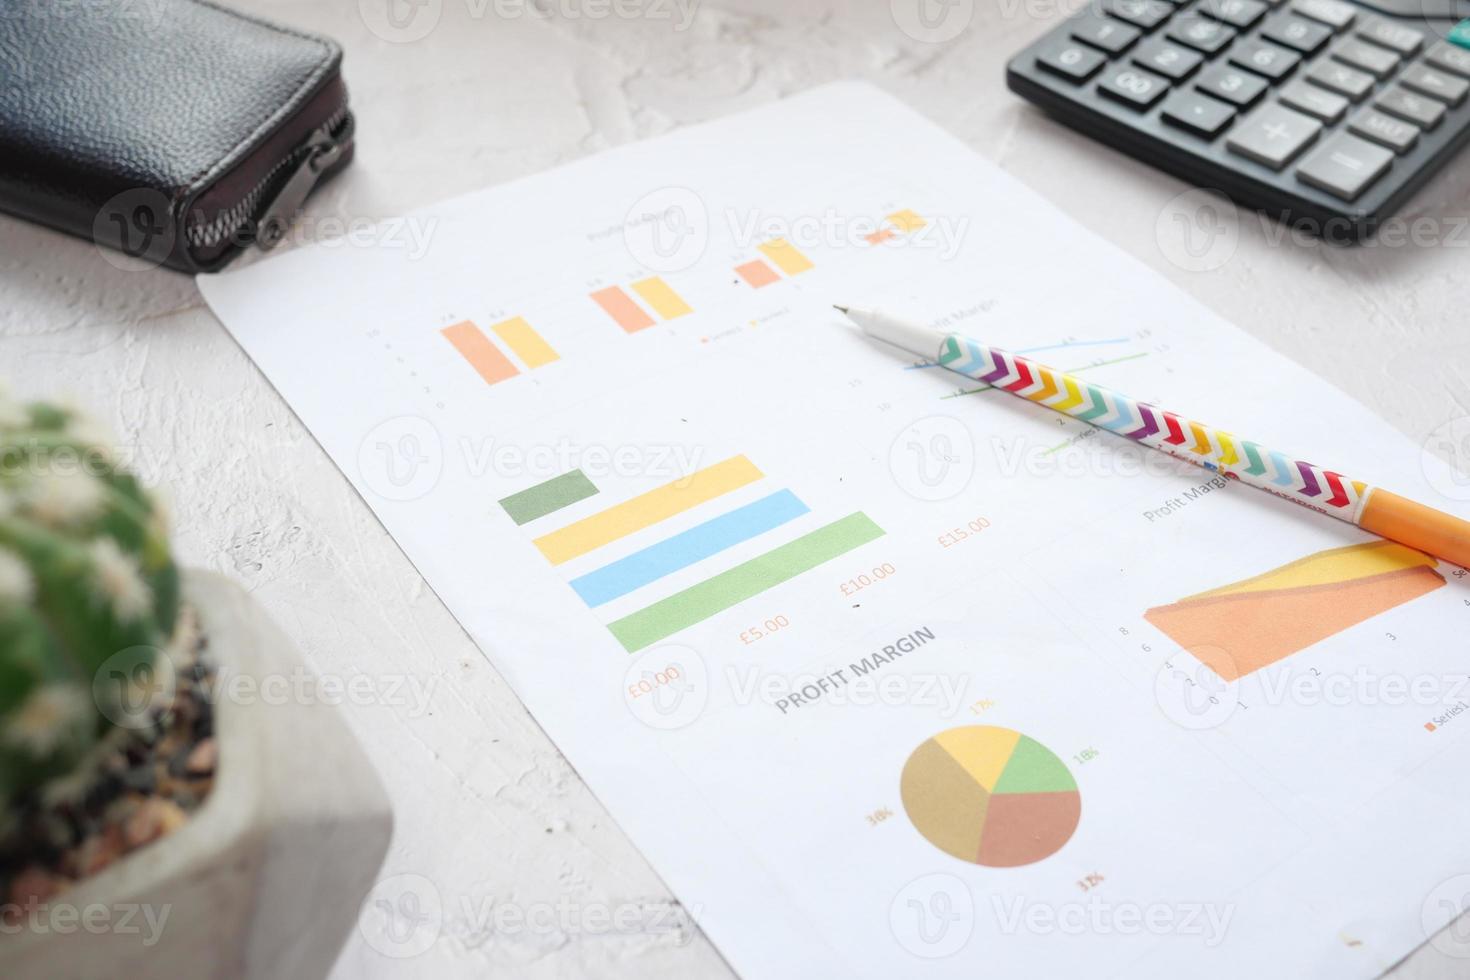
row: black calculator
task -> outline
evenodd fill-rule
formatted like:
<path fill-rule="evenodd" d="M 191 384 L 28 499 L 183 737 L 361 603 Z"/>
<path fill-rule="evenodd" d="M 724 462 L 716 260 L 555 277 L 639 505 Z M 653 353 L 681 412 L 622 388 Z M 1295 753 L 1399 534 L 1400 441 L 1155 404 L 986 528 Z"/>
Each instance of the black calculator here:
<path fill-rule="evenodd" d="M 1199 186 L 1221 191 L 1243 206 L 1266 212 L 1326 239 L 1356 242 L 1374 234 L 1432 175 L 1455 158 L 1470 134 L 1470 0 L 1130 0 L 1097 0 L 1018 55 L 1008 64 L 1008 87 L 1069 125 Z"/>

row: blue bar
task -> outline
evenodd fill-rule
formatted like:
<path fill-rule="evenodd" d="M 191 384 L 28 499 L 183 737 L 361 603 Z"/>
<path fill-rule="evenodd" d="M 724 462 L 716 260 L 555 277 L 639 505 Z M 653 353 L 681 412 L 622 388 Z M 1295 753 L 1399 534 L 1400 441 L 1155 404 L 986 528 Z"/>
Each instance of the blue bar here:
<path fill-rule="evenodd" d="M 570 585 L 590 606 L 595 607 L 625 595 L 641 587 L 783 524 L 809 512 L 809 508 L 789 490 L 782 490 L 659 542 L 617 561 L 572 580 Z"/>

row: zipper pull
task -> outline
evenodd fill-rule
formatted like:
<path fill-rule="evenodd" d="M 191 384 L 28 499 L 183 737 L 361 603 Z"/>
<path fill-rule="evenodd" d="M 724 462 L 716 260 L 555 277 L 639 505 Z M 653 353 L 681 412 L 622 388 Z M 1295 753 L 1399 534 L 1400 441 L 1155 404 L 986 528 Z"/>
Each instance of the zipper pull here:
<path fill-rule="evenodd" d="M 350 130 L 340 139 L 334 139 L 325 127 L 313 132 L 305 146 L 306 154 L 301 163 L 297 165 L 281 188 L 265 207 L 256 225 L 255 242 L 262 250 L 270 251 L 281 243 L 292 221 L 323 173 L 339 160 L 350 138 Z"/>

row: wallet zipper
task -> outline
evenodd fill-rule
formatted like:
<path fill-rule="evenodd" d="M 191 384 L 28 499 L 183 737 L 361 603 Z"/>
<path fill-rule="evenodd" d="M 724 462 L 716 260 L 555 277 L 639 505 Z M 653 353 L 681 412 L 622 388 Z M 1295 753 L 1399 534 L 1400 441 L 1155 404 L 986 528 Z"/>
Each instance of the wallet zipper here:
<path fill-rule="evenodd" d="M 212 219 L 190 224 L 185 232 L 189 247 L 197 249 L 210 249 L 232 240 L 254 220 L 255 226 L 254 240 L 264 250 L 270 250 L 282 241 L 291 220 L 323 173 L 337 162 L 350 141 L 349 103 L 344 99 L 328 119 L 309 136 L 307 140 L 269 170 L 239 201 L 215 215 Z M 278 183 L 279 187 L 262 209 L 267 192 Z M 289 171 L 289 176 L 281 183 L 282 175 Z"/>

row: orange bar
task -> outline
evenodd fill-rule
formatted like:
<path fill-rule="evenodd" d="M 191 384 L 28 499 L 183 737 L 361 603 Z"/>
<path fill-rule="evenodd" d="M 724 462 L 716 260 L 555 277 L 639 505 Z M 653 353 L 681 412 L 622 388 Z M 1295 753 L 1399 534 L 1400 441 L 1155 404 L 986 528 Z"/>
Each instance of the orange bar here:
<path fill-rule="evenodd" d="M 752 287 L 758 289 L 779 281 L 779 276 L 764 262 L 760 260 L 755 260 L 736 267 L 735 272 Z"/>
<path fill-rule="evenodd" d="M 1357 524 L 1364 529 L 1464 567 L 1470 567 L 1470 523 L 1450 515 L 1378 488 L 1372 488 Z"/>
<path fill-rule="evenodd" d="M 488 384 L 495 384 L 517 375 L 518 369 L 484 334 L 473 322 L 463 321 L 440 331 Z"/>
<path fill-rule="evenodd" d="M 596 302 L 628 333 L 633 333 L 654 325 L 654 320 L 619 287 L 609 287 L 592 293 L 591 298 Z"/>
<path fill-rule="evenodd" d="M 866 236 L 866 241 L 872 245 L 876 245 L 895 237 L 895 232 L 889 228 L 883 228 Z"/>

